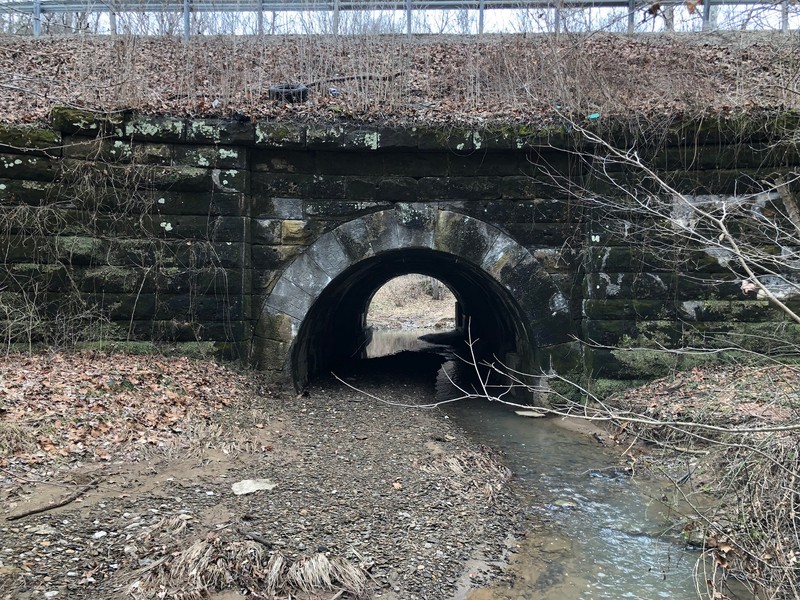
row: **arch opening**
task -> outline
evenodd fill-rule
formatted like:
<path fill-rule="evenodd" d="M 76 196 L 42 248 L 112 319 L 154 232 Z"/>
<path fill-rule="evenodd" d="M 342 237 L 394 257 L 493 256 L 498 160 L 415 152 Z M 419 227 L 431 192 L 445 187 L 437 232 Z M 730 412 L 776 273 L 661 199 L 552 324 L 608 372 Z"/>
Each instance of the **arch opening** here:
<path fill-rule="evenodd" d="M 456 300 L 452 290 L 443 282 L 433 277 L 416 273 L 411 273 L 393 278 L 377 289 L 369 301 L 365 325 L 376 330 L 430 329 L 451 329 L 455 328 Z"/>
<path fill-rule="evenodd" d="M 320 293 L 309 309 L 297 334 L 290 358 L 292 377 L 296 387 L 303 388 L 314 378 L 342 368 L 349 362 L 360 359 L 371 332 L 366 326 L 369 304 L 377 290 L 393 278 L 411 273 L 417 273 L 442 281 L 453 293 L 459 308 L 456 327 L 473 340 L 477 360 L 498 359 L 508 364 L 516 365 L 532 362 L 535 346 L 522 310 L 509 291 L 479 266 L 453 254 L 425 248 L 407 248 L 388 251 L 366 258 L 351 266 L 331 281 Z M 468 350 L 463 340 L 464 351 Z"/>
<path fill-rule="evenodd" d="M 397 203 L 393 208 L 369 214 L 347 222 L 321 236 L 284 270 L 263 300 L 260 320 L 255 324 L 253 347 L 255 363 L 293 382 L 297 389 L 303 389 L 313 377 L 327 374 L 340 364 L 357 359 L 367 340 L 366 316 L 370 300 L 382 285 L 401 274 L 417 273 L 443 281 L 453 292 L 458 304 L 456 323 L 473 340 L 476 360 L 500 361 L 512 369 L 534 374 L 553 365 L 554 357 L 569 368 L 573 360 L 561 351 L 569 352 L 570 334 L 575 332 L 568 298 L 531 252 L 493 224 L 424 203 Z"/>
<path fill-rule="evenodd" d="M 375 291 L 368 304 L 365 327 L 370 331 L 369 340 L 365 348 L 366 359 L 389 356 L 406 351 L 436 350 L 437 346 L 447 346 L 452 341 L 457 340 L 459 333 L 456 329 L 458 304 L 452 291 L 445 283 L 433 277 L 416 273 L 394 277 Z"/>

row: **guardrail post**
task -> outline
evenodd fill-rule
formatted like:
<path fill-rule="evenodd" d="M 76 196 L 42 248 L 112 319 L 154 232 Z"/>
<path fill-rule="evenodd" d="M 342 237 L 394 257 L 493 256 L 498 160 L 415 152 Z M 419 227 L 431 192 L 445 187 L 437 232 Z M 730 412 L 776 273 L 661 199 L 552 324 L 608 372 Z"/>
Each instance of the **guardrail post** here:
<path fill-rule="evenodd" d="M 334 0 L 333 11 L 333 34 L 338 37 L 339 31 L 340 7 L 340 0 Z"/>
<path fill-rule="evenodd" d="M 675 28 L 675 5 L 668 5 L 662 8 L 662 13 L 664 17 L 665 25 L 665 30 L 669 32 L 674 32 Z"/>
<path fill-rule="evenodd" d="M 41 5 L 40 0 L 34 0 L 33 5 L 33 30 L 34 36 L 41 36 Z"/>
<path fill-rule="evenodd" d="M 561 23 L 561 3 L 559 2 L 554 9 L 554 31 L 556 34 L 560 33 Z"/>
<path fill-rule="evenodd" d="M 781 29 L 784 33 L 789 31 L 789 0 L 784 0 L 781 4 Z"/>
<path fill-rule="evenodd" d="M 705 31 L 709 29 L 710 25 L 711 4 L 711 0 L 704 0 L 703 5 L 702 26 L 702 30 Z"/>
<path fill-rule="evenodd" d="M 112 36 L 117 34 L 117 23 L 116 16 L 115 7 L 112 2 L 108 4 L 109 14 L 109 23 L 110 33 Z"/>
<path fill-rule="evenodd" d="M 628 34 L 633 34 L 635 30 L 635 21 L 636 9 L 635 0 L 628 0 L 628 8 L 627 31 Z"/>
<path fill-rule="evenodd" d="M 190 0 L 183 0 L 183 37 L 185 41 L 188 41 L 190 37 Z"/>
<path fill-rule="evenodd" d="M 257 34 L 260 38 L 264 33 L 264 15 L 263 0 L 259 0 L 258 3 L 257 26 Z"/>
<path fill-rule="evenodd" d="M 483 35 L 484 31 L 485 11 L 485 0 L 479 0 L 479 18 L 478 31 L 479 35 Z"/>
<path fill-rule="evenodd" d="M 407 34 L 408 38 L 412 36 L 412 4 L 413 0 L 406 0 L 406 14 Z"/>

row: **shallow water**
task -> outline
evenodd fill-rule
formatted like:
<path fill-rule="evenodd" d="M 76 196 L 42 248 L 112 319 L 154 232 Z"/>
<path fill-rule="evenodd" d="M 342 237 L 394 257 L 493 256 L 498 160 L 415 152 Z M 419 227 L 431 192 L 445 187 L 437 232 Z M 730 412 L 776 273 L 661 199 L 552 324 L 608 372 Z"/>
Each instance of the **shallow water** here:
<path fill-rule="evenodd" d="M 428 343 L 419 339 L 419 336 L 439 331 L 432 329 L 405 329 L 403 330 L 377 330 L 373 331 L 372 338 L 366 349 L 366 358 L 376 358 L 384 356 L 388 356 L 405 351 L 413 351 L 430 350 L 436 348 L 436 345 Z"/>
<path fill-rule="evenodd" d="M 518 475 L 518 485 L 531 496 L 531 507 L 545 523 L 544 527 L 531 532 L 514 559 L 519 580 L 513 589 L 477 592 L 466 596 L 472 600 L 498 598 L 533 598 L 545 600 L 622 599 L 688 599 L 697 597 L 694 570 L 698 555 L 688 551 L 668 533 L 667 515 L 662 512 L 663 505 L 652 497 L 660 494 L 654 482 L 639 482 L 625 476 L 616 476 L 617 453 L 607 449 L 589 435 L 568 430 L 552 419 L 532 419 L 518 416 L 502 405 L 475 402 L 458 404 L 447 409 L 450 415 L 477 440 L 504 451 L 507 465 Z"/>
<path fill-rule="evenodd" d="M 466 585 L 460 597 L 469 600 L 531 599 L 539 600 L 646 600 L 667 599 L 680 600 L 698 598 L 695 571 L 698 554 L 687 550 L 669 530 L 669 516 L 658 499 L 662 493 L 658 483 L 618 475 L 619 452 L 602 446 L 591 434 L 570 430 L 556 419 L 533 419 L 519 416 L 505 405 L 470 400 L 443 407 L 476 441 L 504 451 L 506 463 L 517 475 L 517 485 L 529 499 L 528 510 L 533 511 L 544 525 L 530 532 L 515 554 L 511 565 L 518 578 L 513 588 L 472 590 Z M 432 350 L 433 345 L 415 339 L 429 330 L 376 331 L 368 355 L 383 356 L 406 350 Z M 443 400 L 441 389 L 436 398 Z"/>

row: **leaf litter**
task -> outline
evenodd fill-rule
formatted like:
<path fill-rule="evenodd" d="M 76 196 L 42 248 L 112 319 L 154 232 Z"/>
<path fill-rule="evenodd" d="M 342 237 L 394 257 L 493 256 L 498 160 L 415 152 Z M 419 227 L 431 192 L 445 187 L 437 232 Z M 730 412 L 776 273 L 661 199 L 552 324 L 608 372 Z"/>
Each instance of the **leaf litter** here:
<path fill-rule="evenodd" d="M 0 359 L 0 467 L 18 463 L 37 463 L 68 459 L 90 459 L 108 461 L 129 453 L 139 453 L 147 446 L 163 447 L 181 443 L 182 433 L 190 427 L 190 422 L 211 422 L 217 411 L 232 404 L 235 399 L 254 395 L 253 381 L 243 374 L 216 363 L 188 358 L 151 355 L 125 355 L 96 352 L 82 352 L 73 354 L 10 354 Z"/>
<path fill-rule="evenodd" d="M 573 118 L 618 117 L 657 121 L 679 117 L 724 116 L 752 110 L 787 111 L 800 107 L 795 57 L 798 52 L 796 36 L 750 32 L 695 33 L 626 36 L 605 33 L 545 35 L 427 36 L 408 39 L 403 36 L 229 36 L 195 37 L 187 42 L 175 37 L 91 36 L 32 38 L 11 35 L 0 39 L 0 74 L 4 82 L 0 96 L 0 122 L 44 122 L 53 106 L 63 105 L 98 111 L 132 111 L 144 114 L 189 117 L 223 117 L 244 120 L 267 119 L 326 122 L 344 120 L 366 123 L 472 125 L 551 122 L 563 113 Z M 269 100 L 269 86 L 286 82 L 308 84 L 311 91 L 308 102 L 291 104 Z M 337 95 L 327 93 L 330 81 L 336 81 Z"/>

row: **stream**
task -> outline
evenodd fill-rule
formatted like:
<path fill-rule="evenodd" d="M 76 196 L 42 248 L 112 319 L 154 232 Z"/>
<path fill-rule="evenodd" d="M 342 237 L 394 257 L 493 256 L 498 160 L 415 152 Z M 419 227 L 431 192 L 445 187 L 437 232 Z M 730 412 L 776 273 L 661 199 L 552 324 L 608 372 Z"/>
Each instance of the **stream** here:
<path fill-rule="evenodd" d="M 663 505 L 655 499 L 661 494 L 653 481 L 637 481 L 617 470 L 618 452 L 604 448 L 592 435 L 571 429 L 577 423 L 556 419 L 532 419 L 519 416 L 505 406 L 484 402 L 456 403 L 448 409 L 449 414 L 478 441 L 504 451 L 506 463 L 517 476 L 517 485 L 530 497 L 531 507 L 544 525 L 531 532 L 515 557 L 512 568 L 517 572 L 518 581 L 514 588 L 466 595 L 469 600 L 511 598 L 534 598 L 543 600 L 697 598 L 694 570 L 698 555 L 685 550 L 683 545 L 665 536 L 668 515 L 662 513 Z"/>
<path fill-rule="evenodd" d="M 646 600 L 664 598 L 683 600 L 698 598 L 695 573 L 698 553 L 687 551 L 679 539 L 667 536 L 668 520 L 664 505 L 657 500 L 663 493 L 658 482 L 639 480 L 619 471 L 619 451 L 605 447 L 587 431 L 584 423 L 555 418 L 523 418 L 505 405 L 483 401 L 460 401 L 441 408 L 478 442 L 503 451 L 506 463 L 516 475 L 516 486 L 529 503 L 527 510 L 535 513 L 533 521 L 540 523 L 515 550 L 510 563 L 517 580 L 512 588 L 470 590 L 467 581 L 456 600 L 530 599 L 534 600 L 635 599 Z M 377 331 L 367 352 L 370 357 L 411 350 L 431 352 L 431 344 L 413 341 L 421 332 L 413 331 Z"/>

